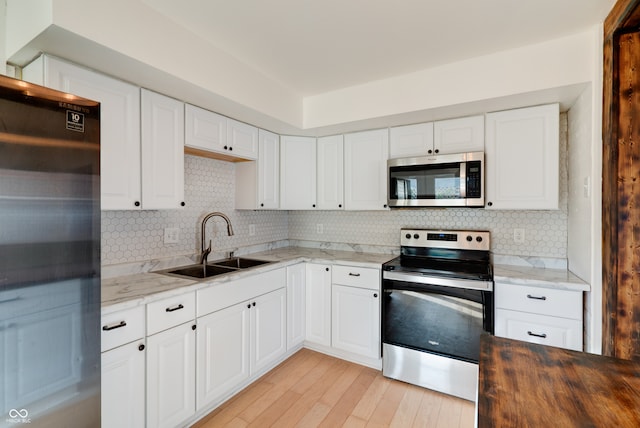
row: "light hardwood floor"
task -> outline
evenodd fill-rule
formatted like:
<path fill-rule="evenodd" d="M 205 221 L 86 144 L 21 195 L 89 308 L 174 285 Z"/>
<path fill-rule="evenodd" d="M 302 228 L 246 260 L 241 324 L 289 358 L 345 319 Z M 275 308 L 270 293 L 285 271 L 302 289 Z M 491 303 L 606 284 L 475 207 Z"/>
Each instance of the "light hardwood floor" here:
<path fill-rule="evenodd" d="M 226 403 L 194 425 L 198 428 L 229 427 L 369 427 L 420 427 L 473 428 L 475 407 L 471 402 L 383 377 L 381 372 L 306 349 L 302 349 Z"/>

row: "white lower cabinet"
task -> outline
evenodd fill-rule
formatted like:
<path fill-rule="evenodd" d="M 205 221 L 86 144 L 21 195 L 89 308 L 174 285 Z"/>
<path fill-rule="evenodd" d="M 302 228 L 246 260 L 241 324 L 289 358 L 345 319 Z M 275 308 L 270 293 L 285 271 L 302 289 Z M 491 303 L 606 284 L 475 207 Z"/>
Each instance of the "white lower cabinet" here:
<path fill-rule="evenodd" d="M 546 345 L 581 351 L 583 347 L 583 337 L 582 292 L 524 285 L 511 284 L 495 282 L 495 335 L 508 338 Z"/>
<path fill-rule="evenodd" d="M 189 322 L 147 337 L 147 427 L 172 427 L 179 426 L 185 421 L 194 415 L 195 411 L 196 349 L 196 322 Z"/>
<path fill-rule="evenodd" d="M 101 427 L 106 428 L 145 428 L 145 350 L 144 339 L 124 345 L 102 353 L 101 382 Z"/>
<path fill-rule="evenodd" d="M 287 349 L 289 350 L 301 346 L 305 338 L 305 293 L 306 263 L 300 263 L 286 268 L 287 278 Z"/>
<path fill-rule="evenodd" d="M 245 380 L 277 362 L 286 353 L 286 288 L 279 289 L 207 315 L 198 319 L 197 352 L 197 370 L 198 374 L 196 382 L 197 398 L 197 407 L 200 411 L 220 400 Z"/>
<path fill-rule="evenodd" d="M 380 358 L 380 317 L 379 292 L 368 289 L 332 284 L 332 344 L 334 348 L 372 358 Z"/>
<path fill-rule="evenodd" d="M 307 263 L 306 267 L 305 290 L 305 307 L 306 315 L 305 319 L 306 341 L 320 345 L 327 346 L 331 346 L 331 266 L 323 264 Z"/>

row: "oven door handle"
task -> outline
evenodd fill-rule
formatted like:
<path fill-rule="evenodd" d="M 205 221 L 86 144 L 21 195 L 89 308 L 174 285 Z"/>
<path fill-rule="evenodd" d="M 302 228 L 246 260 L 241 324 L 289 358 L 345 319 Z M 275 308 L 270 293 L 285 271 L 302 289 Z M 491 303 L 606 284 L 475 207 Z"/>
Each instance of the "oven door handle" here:
<path fill-rule="evenodd" d="M 390 271 L 383 271 L 383 280 L 386 279 L 407 282 L 450 287 L 486 291 L 493 291 L 493 281 L 473 280 L 437 277 L 412 273 L 409 274 Z"/>

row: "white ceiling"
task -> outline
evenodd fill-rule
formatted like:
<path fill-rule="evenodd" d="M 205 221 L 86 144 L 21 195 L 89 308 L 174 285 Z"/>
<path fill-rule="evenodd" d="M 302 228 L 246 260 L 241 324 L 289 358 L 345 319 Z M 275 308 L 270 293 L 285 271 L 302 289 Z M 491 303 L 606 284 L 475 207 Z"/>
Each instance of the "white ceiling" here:
<path fill-rule="evenodd" d="M 219 48 L 303 96 L 313 95 L 424 69 L 443 64 L 577 33 L 603 21 L 616 0 L 252 0 L 143 0 L 150 6 Z"/>

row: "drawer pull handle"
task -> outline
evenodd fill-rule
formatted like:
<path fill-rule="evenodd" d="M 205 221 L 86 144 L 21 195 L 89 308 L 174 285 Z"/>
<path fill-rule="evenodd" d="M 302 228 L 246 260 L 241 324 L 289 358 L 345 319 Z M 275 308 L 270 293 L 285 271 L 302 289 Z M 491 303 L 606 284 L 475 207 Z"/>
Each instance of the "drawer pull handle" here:
<path fill-rule="evenodd" d="M 530 331 L 529 331 L 526 333 L 530 336 L 532 336 L 542 338 L 546 338 L 547 336 L 547 335 L 543 333 L 541 334 L 534 333 Z"/>
<path fill-rule="evenodd" d="M 125 321 L 121 321 L 120 323 L 113 325 L 106 325 L 102 327 L 103 332 L 104 331 L 108 331 L 123 327 L 127 325 Z"/>
<path fill-rule="evenodd" d="M 350 271 L 349 276 L 359 277 L 360 275 L 360 273 L 351 273 Z"/>
<path fill-rule="evenodd" d="M 540 300 L 546 300 L 546 296 L 534 296 L 529 294 L 528 293 L 527 298 L 531 299 Z"/>
<path fill-rule="evenodd" d="M 178 305 L 173 307 L 170 307 L 166 308 L 166 312 L 173 312 L 184 308 L 185 307 L 181 304 Z"/>

